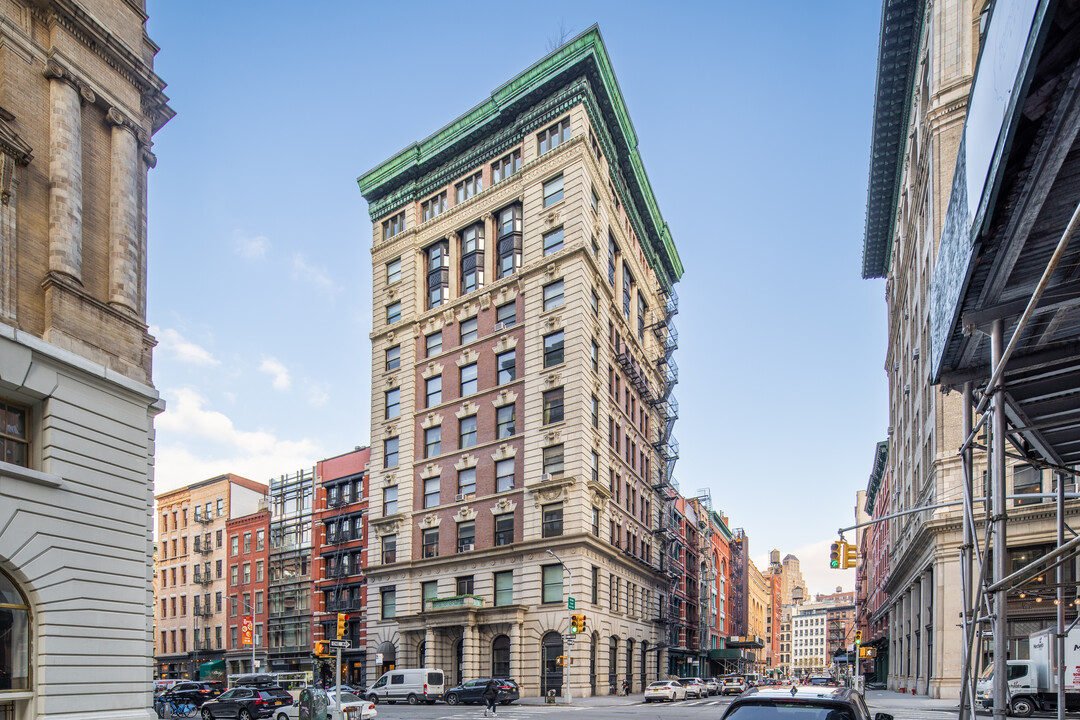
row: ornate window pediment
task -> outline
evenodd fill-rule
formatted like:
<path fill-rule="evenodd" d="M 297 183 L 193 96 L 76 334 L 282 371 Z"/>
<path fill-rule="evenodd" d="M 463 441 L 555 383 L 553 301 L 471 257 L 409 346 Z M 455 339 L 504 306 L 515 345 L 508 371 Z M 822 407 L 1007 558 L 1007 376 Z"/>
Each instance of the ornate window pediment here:
<path fill-rule="evenodd" d="M 510 390 L 501 390 L 493 400 L 492 403 L 495 408 L 515 403 L 518 397 L 517 393 Z"/>
<path fill-rule="evenodd" d="M 514 511 L 517 507 L 517 503 L 508 497 L 502 497 L 495 505 L 490 508 L 491 515 L 499 515 Z"/>
<path fill-rule="evenodd" d="M 437 527 L 441 524 L 441 518 L 437 515 L 433 513 L 429 513 L 422 518 L 418 525 L 419 529 L 427 529 Z"/>
<path fill-rule="evenodd" d="M 499 462 L 497 461 L 508 459 L 516 456 L 517 452 L 517 447 L 504 443 L 499 446 L 491 456 L 494 461 Z"/>
<path fill-rule="evenodd" d="M 478 458 L 468 453 L 462 455 L 458 462 L 454 466 L 456 470 L 462 470 L 476 467 L 478 463 Z"/>
<path fill-rule="evenodd" d="M 421 427 L 428 429 L 442 424 L 443 420 L 443 416 L 439 413 L 428 413 L 421 422 Z"/>
<path fill-rule="evenodd" d="M 443 365 L 440 363 L 429 363 L 422 373 L 422 377 L 428 379 L 442 374 L 443 370 Z"/>

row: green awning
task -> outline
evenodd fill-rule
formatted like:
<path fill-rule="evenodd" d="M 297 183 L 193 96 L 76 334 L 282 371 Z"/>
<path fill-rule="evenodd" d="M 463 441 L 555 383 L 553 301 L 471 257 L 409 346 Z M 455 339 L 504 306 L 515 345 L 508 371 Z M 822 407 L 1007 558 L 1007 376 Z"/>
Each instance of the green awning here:
<path fill-rule="evenodd" d="M 199 665 L 199 680 L 214 679 L 225 680 L 225 659 L 219 660 L 206 662 Z"/>

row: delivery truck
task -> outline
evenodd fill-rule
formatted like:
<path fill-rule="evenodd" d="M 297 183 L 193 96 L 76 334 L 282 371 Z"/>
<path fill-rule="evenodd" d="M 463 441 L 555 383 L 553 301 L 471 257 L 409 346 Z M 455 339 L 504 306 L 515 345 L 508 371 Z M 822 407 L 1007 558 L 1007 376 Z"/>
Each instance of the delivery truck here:
<path fill-rule="evenodd" d="M 1007 660 L 1008 686 L 1011 714 L 1017 717 L 1027 718 L 1035 711 L 1054 711 L 1057 707 L 1058 677 L 1058 658 L 1055 629 L 1051 628 L 1032 633 L 1029 637 L 1029 660 Z M 1065 695 L 1067 712 L 1080 710 L 1080 628 L 1073 628 L 1065 638 Z M 993 677 L 996 665 L 992 663 L 984 671 L 976 686 L 976 702 L 988 709 L 993 707 Z"/>

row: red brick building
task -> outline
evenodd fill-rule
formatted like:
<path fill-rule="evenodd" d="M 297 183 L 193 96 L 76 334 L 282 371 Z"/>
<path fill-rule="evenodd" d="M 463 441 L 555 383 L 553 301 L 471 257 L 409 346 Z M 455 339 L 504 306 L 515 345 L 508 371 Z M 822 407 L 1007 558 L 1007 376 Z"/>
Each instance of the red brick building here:
<path fill-rule="evenodd" d="M 227 544 L 228 634 L 226 657 L 227 673 L 232 673 L 266 671 L 269 667 L 266 651 L 266 632 L 268 613 L 268 574 L 270 510 L 266 507 L 258 512 L 228 520 L 226 527 Z M 242 626 L 244 616 L 252 616 L 252 639 L 255 651 L 253 664 L 252 646 L 242 643 Z"/>
<path fill-rule="evenodd" d="M 367 602 L 364 570 L 367 566 L 368 465 L 371 452 L 367 447 L 318 462 L 316 470 L 317 483 L 314 507 L 313 550 L 313 585 L 312 598 L 313 624 L 311 636 L 314 641 L 337 638 L 337 613 L 344 613 L 348 615 L 343 639 L 350 640 L 350 648 L 342 651 L 342 683 L 360 685 L 366 682 L 366 625 L 364 612 Z M 316 662 L 317 677 L 329 680 L 333 677 L 333 662 L 327 659 Z"/>

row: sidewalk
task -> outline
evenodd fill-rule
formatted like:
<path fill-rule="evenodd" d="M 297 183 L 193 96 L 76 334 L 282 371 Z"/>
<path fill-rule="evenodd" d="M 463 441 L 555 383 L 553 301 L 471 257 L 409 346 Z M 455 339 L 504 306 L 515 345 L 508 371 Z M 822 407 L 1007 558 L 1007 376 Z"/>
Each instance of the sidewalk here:
<path fill-rule="evenodd" d="M 873 710 L 885 710 L 894 709 L 905 710 L 914 709 L 955 711 L 959 710 L 959 701 L 954 699 L 937 699 L 922 695 L 905 694 L 887 690 L 868 690 L 865 694 L 866 703 Z"/>

